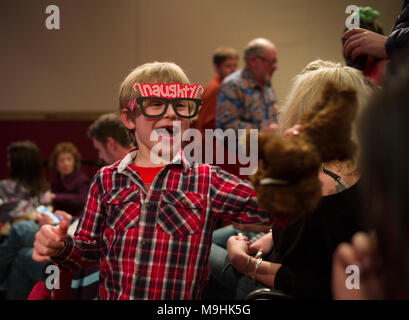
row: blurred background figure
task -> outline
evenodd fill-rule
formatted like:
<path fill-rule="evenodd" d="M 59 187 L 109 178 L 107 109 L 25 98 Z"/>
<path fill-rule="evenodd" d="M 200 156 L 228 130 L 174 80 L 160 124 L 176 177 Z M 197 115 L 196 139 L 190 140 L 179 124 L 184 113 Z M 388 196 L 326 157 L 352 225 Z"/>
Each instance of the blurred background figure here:
<path fill-rule="evenodd" d="M 75 145 L 69 142 L 63 142 L 56 145 L 56 146 L 50 158 L 50 166 L 56 174 L 51 183 L 52 199 L 54 210 L 62 210 L 68 212 L 74 216 L 78 216 L 81 212 L 86 202 L 90 181 L 89 177 L 80 170 L 81 162 L 81 155 Z"/>
<path fill-rule="evenodd" d="M 111 164 L 121 159 L 125 156 L 128 151 L 134 146 L 135 142 L 132 136 L 122 122 L 118 115 L 114 113 L 109 113 L 102 115 L 92 123 L 88 130 L 88 135 L 92 141 L 95 148 L 98 152 L 99 159 L 103 160 L 107 164 Z"/>
<path fill-rule="evenodd" d="M 202 105 L 197 120 L 193 123 L 191 127 L 200 130 L 204 140 L 204 129 L 215 129 L 216 125 L 216 108 L 219 90 L 219 89 L 224 78 L 237 70 L 239 56 L 236 49 L 229 47 L 218 47 L 213 54 L 213 65 L 216 73 L 208 84 L 202 96 Z"/>
<path fill-rule="evenodd" d="M 409 128 L 407 121 L 409 114 L 409 65 L 401 65 L 400 71 L 392 77 L 385 78 L 383 91 L 379 93 L 373 98 L 364 118 L 361 128 L 362 162 L 362 178 L 364 195 L 362 199 L 363 207 L 361 215 L 369 233 L 359 233 L 355 235 L 350 243 L 345 243 L 340 245 L 334 255 L 333 272 L 332 276 L 333 294 L 336 299 L 409 299 L 409 165 Z M 346 268 L 351 265 L 359 267 L 359 277 L 354 279 L 359 282 L 359 288 L 351 289 L 347 287 L 347 278 L 353 275 L 346 273 Z"/>
<path fill-rule="evenodd" d="M 370 55 L 363 55 L 356 57 L 354 61 L 351 56 L 347 56 L 343 53 L 345 61 L 347 66 L 355 68 L 362 71 L 364 75 L 370 78 L 372 82 L 376 85 L 380 85 L 383 77 L 386 62 L 386 58 L 380 58 Z M 385 36 L 381 27 L 376 21 L 380 16 L 380 13 L 370 7 L 360 7 L 359 28 L 371 31 L 378 34 Z M 347 39 L 343 38 L 341 43 L 344 45 Z M 344 32 L 345 33 L 348 29 L 345 29 Z"/>
<path fill-rule="evenodd" d="M 29 141 L 21 141 L 10 144 L 7 151 L 7 160 L 10 179 L 0 180 L 0 224 L 2 224 L 1 232 L 0 257 L 0 289 L 5 292 L 5 299 L 25 299 L 36 281 L 40 280 L 43 265 L 33 261 L 31 256 L 35 234 L 38 230 L 36 207 L 40 205 L 48 205 L 51 200 L 49 189 L 43 170 L 43 161 L 40 151 L 36 145 Z M 46 221 L 40 219 L 40 224 Z"/>
<path fill-rule="evenodd" d="M 43 162 L 41 152 L 35 144 L 29 141 L 14 142 L 10 144 L 7 151 L 7 165 L 9 169 L 9 178 L 0 181 L 0 223 L 4 223 L 2 227 L 9 230 L 10 222 L 30 216 L 35 217 L 32 213 L 36 207 L 42 204 L 49 204 L 51 200 L 51 195 L 49 191 L 49 185 L 45 177 L 43 169 Z M 8 232 L 3 230 L 4 234 Z"/>

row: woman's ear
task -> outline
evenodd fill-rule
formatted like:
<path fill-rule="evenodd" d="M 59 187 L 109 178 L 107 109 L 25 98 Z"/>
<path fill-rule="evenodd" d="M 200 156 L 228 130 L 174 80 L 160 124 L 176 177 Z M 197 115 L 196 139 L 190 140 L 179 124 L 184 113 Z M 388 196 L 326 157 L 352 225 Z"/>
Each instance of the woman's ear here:
<path fill-rule="evenodd" d="M 128 113 L 129 110 L 127 109 L 122 109 L 121 112 L 121 119 L 126 128 L 131 129 L 129 130 L 134 130 L 136 126 L 133 120 L 129 118 Z"/>

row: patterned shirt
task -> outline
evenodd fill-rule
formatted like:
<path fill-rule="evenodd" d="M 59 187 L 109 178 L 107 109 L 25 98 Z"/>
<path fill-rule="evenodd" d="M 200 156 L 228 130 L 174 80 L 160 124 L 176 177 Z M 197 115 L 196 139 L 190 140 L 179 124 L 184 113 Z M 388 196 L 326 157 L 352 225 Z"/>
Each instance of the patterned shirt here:
<path fill-rule="evenodd" d="M 275 106 L 276 98 L 270 82 L 266 83 L 263 90 L 258 86 L 246 68 L 235 72 L 225 78 L 219 90 L 218 102 L 216 112 L 216 127 L 225 130 L 229 128 L 238 129 L 261 129 L 262 123 L 277 123 L 277 117 L 278 113 Z"/>
<path fill-rule="evenodd" d="M 192 163 L 188 163 L 182 153 L 158 173 L 147 192 L 133 161 L 137 151 L 132 150 L 121 161 L 101 169 L 94 178 L 89 193 L 87 204 L 74 237 L 68 237 L 63 249 L 53 260 L 63 268 L 74 270 L 100 261 L 100 279 L 99 296 L 103 299 L 198 299 L 208 277 L 209 269 L 208 258 L 212 240 L 212 233 L 215 220 L 221 216 L 243 223 L 268 223 L 267 213 L 258 208 L 254 190 L 249 182 L 243 181 L 214 166 Z"/>

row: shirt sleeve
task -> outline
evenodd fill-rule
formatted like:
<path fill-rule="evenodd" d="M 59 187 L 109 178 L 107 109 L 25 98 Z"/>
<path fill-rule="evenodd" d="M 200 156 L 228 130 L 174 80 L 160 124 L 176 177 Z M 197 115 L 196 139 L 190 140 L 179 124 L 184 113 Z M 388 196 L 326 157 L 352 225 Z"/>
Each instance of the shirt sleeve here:
<path fill-rule="evenodd" d="M 256 194 L 254 189 L 250 182 L 243 180 L 236 176 L 232 175 L 216 166 L 212 166 L 210 193 L 210 199 L 211 209 L 217 218 L 227 218 L 239 223 L 248 223 L 271 224 L 271 220 L 269 217 L 267 212 L 259 208 L 257 202 Z"/>
<path fill-rule="evenodd" d="M 243 93 L 237 85 L 238 84 L 226 82 L 222 84 L 219 91 L 218 100 L 216 111 L 216 128 L 221 128 L 219 129 L 225 130 L 230 128 L 235 129 L 258 129 L 257 124 L 245 121 L 240 118 L 240 110 L 244 103 L 244 97 Z"/>
<path fill-rule="evenodd" d="M 73 237 L 68 236 L 64 247 L 58 255 L 52 258 L 53 261 L 63 268 L 72 271 L 82 268 L 86 268 L 95 265 L 95 262 L 99 262 L 101 255 L 102 234 L 104 229 L 106 213 L 100 201 L 102 192 L 103 168 L 97 173 L 92 182 L 89 190 L 87 203 L 83 214 L 81 215 L 77 229 Z"/>

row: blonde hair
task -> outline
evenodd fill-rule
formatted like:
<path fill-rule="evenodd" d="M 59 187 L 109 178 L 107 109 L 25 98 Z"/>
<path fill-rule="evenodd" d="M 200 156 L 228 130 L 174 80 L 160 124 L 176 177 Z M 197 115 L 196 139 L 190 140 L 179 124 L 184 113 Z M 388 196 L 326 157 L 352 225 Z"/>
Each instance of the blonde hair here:
<path fill-rule="evenodd" d="M 356 119 L 358 119 L 366 106 L 370 92 L 369 87 L 367 86 L 363 76 L 359 70 L 328 61 L 316 60 L 308 65 L 302 72 L 293 79 L 293 83 L 286 101 L 284 105 L 280 110 L 279 127 L 279 133 L 282 134 L 288 129 L 298 123 L 302 115 L 321 99 L 325 84 L 330 81 L 340 88 L 346 88 L 351 87 L 356 90 L 358 102 L 358 110 Z M 346 174 L 356 173 L 358 166 L 358 152 L 354 158 L 341 164 L 340 163 L 341 171 Z M 358 140 L 356 130 L 356 121 L 354 122 L 351 138 L 358 145 Z"/>
<path fill-rule="evenodd" d="M 124 109 L 129 109 L 129 103 L 132 99 L 140 97 L 140 92 L 133 89 L 134 82 L 145 83 L 164 83 L 162 84 L 177 82 L 182 84 L 180 85 L 190 84 L 190 82 L 183 70 L 177 65 L 171 62 L 154 62 L 150 63 L 147 63 L 137 67 L 129 74 L 121 84 L 119 96 L 119 109 L 120 113 Z"/>

